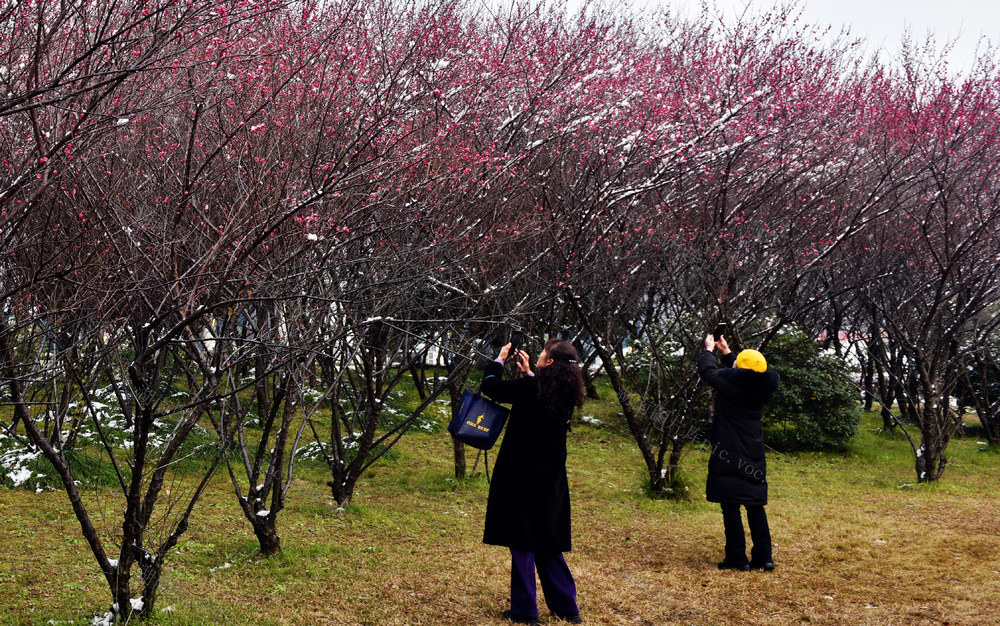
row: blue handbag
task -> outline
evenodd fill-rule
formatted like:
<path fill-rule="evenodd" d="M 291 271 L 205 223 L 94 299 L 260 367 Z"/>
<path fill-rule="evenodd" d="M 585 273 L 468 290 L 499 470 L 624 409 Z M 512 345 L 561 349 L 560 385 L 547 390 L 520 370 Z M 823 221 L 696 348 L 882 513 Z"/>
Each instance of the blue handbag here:
<path fill-rule="evenodd" d="M 481 450 L 488 450 L 493 447 L 508 418 L 510 410 L 503 406 L 475 392 L 464 389 L 459 409 L 452 419 L 448 426 L 448 430 L 456 440 Z"/>

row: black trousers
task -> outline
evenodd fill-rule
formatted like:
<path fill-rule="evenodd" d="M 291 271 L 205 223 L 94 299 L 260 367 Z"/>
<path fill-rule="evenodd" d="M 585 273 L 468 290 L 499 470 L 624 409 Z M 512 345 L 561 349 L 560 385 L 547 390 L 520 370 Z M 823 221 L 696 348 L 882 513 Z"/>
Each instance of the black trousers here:
<path fill-rule="evenodd" d="M 739 504 L 721 503 L 726 538 L 725 555 L 725 562 L 731 564 L 742 564 L 747 563 L 746 550 L 746 542 Z M 754 564 L 761 564 L 772 561 L 772 549 L 771 538 L 766 513 L 763 505 L 742 505 L 746 507 L 747 519 L 752 541 L 751 555 L 750 562 Z"/>

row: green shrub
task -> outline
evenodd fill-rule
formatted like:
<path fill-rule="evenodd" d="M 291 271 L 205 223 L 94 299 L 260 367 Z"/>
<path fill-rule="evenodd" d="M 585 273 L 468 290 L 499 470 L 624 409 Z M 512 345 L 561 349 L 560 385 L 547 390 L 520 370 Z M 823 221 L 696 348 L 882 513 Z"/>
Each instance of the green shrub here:
<path fill-rule="evenodd" d="M 850 379 L 850 370 L 843 360 L 835 355 L 822 352 L 820 345 L 801 332 L 794 331 L 781 334 L 764 349 L 769 366 L 781 374 L 781 383 L 778 391 L 765 407 L 763 422 L 766 445 L 781 451 L 810 450 L 841 450 L 857 432 L 862 417 L 857 389 Z"/>

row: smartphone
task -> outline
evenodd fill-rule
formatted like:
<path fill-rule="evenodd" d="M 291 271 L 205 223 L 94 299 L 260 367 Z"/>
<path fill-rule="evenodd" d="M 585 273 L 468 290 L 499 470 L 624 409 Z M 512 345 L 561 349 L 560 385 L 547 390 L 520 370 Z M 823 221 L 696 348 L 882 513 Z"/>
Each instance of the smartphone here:
<path fill-rule="evenodd" d="M 522 331 L 516 329 L 511 331 L 510 342 L 511 345 L 510 352 L 512 355 L 519 347 L 519 345 L 523 337 Z"/>
<path fill-rule="evenodd" d="M 713 332 L 713 338 L 715 341 L 719 341 L 720 337 L 727 333 L 727 323 L 723 322 L 718 323 Z"/>

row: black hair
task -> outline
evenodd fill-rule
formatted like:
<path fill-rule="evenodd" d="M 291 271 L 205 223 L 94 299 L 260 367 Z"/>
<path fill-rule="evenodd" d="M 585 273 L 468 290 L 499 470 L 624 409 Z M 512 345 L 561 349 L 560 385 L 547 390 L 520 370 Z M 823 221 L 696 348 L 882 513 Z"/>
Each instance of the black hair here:
<path fill-rule="evenodd" d="M 537 369 L 536 376 L 538 383 L 538 399 L 544 411 L 550 415 L 565 419 L 568 426 L 574 408 L 583 406 L 585 395 L 585 388 L 576 350 L 570 342 L 560 339 L 549 339 L 543 349 L 553 361 L 550 365 Z"/>

